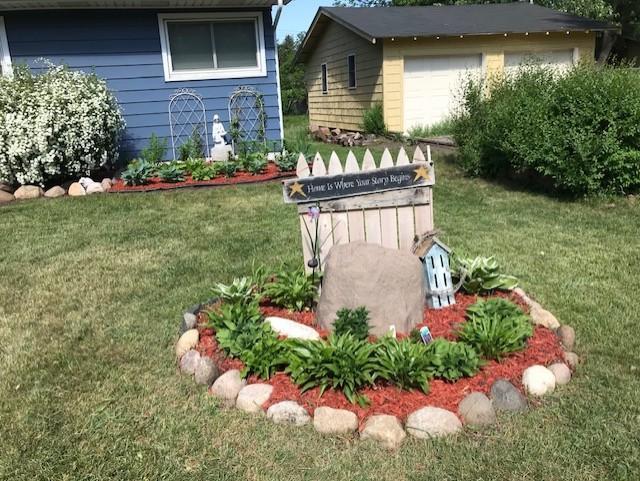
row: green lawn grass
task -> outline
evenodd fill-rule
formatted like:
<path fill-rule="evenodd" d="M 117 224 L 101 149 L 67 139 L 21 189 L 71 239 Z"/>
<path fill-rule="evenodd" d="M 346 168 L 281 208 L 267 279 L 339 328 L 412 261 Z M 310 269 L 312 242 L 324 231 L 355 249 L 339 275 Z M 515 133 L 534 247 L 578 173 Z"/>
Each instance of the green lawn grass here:
<path fill-rule="evenodd" d="M 283 205 L 280 184 L 142 194 L 126 194 L 18 202 L 0 208 L 0 479 L 21 480 L 355 480 L 487 480 L 638 480 L 640 476 L 640 344 L 638 338 L 640 274 L 640 207 L 629 200 L 566 202 L 464 177 L 456 167 L 441 161 L 436 165 L 435 218 L 445 242 L 466 255 L 496 255 L 509 272 L 520 277 L 524 288 L 578 332 L 577 351 L 585 361 L 574 380 L 525 416 L 501 417 L 496 427 L 441 441 L 408 440 L 398 453 L 387 453 L 376 444 L 351 438 L 326 438 L 315 433 L 312 427 L 294 428 L 273 425 L 262 417 L 219 409 L 203 388 L 176 373 L 173 350 L 182 309 L 210 296 L 213 283 L 249 273 L 253 261 L 275 268 L 283 262 L 302 262 L 295 207 Z"/>

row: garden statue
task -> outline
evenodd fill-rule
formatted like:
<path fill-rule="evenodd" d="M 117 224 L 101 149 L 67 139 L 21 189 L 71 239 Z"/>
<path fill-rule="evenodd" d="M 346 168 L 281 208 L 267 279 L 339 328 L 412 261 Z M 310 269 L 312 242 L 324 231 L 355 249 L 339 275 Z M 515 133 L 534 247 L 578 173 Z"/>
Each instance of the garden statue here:
<path fill-rule="evenodd" d="M 221 122 L 218 113 L 213 116 L 212 132 L 213 146 L 211 150 L 211 157 L 213 161 L 227 161 L 232 150 L 229 144 L 231 140 L 229 134 L 227 133 L 223 123 Z"/>

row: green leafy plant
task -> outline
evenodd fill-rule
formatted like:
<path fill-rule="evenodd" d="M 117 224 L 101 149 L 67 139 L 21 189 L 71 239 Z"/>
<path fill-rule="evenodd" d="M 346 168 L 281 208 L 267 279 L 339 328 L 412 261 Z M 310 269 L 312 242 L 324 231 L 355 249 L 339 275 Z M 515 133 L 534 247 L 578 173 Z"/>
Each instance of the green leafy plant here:
<path fill-rule="evenodd" d="M 176 162 L 168 162 L 166 163 L 161 163 L 157 168 L 157 173 L 160 178 L 165 182 L 173 183 L 178 182 L 184 181 L 184 169 Z"/>
<path fill-rule="evenodd" d="M 533 335 L 533 328 L 530 319 L 518 306 L 511 302 L 500 298 L 494 298 L 487 300 L 480 300 L 467 309 L 467 320 L 460 328 L 457 334 L 459 340 L 471 346 L 485 358 L 499 360 L 505 355 L 525 349 L 527 339 Z"/>
<path fill-rule="evenodd" d="M 155 166 L 141 159 L 135 159 L 128 164 L 126 169 L 121 173 L 121 177 L 126 185 L 130 185 L 131 186 L 148 184 L 150 180 L 155 174 Z"/>
<path fill-rule="evenodd" d="M 255 175 L 259 174 L 263 172 L 267 166 L 267 158 L 264 152 L 257 151 L 248 153 L 242 158 L 241 163 L 243 169 Z"/>
<path fill-rule="evenodd" d="M 369 319 L 369 311 L 363 306 L 353 310 L 347 308 L 343 308 L 337 311 L 337 317 L 334 323 L 334 332 L 336 335 L 349 334 L 353 335 L 356 339 L 365 340 L 368 338 L 370 327 L 368 323 Z"/>
<path fill-rule="evenodd" d="M 330 335 L 327 341 L 311 341 L 293 340 L 289 341 L 289 365 L 285 370 L 290 374 L 293 381 L 300 387 L 303 392 L 315 387 L 320 387 L 320 396 L 329 388 L 341 390 L 349 401 L 365 406 L 369 401 L 357 391 L 367 385 L 372 385 L 379 374 L 379 368 L 374 356 L 376 345 L 357 339 L 349 334 L 340 336 Z"/>
<path fill-rule="evenodd" d="M 245 303 L 224 303 L 208 312 L 209 321 L 208 326 L 214 329 L 216 333 L 216 338 L 220 347 L 224 352 L 233 357 L 241 357 L 243 354 L 251 349 L 255 342 L 256 336 L 260 335 L 259 330 L 261 330 L 263 318 L 257 300 L 252 300 L 251 302 Z"/>
<path fill-rule="evenodd" d="M 429 389 L 429 382 L 431 370 L 431 359 L 426 345 L 412 342 L 408 340 L 398 340 L 390 336 L 386 336 L 376 343 L 376 360 L 379 365 L 380 376 L 402 389 L 409 390 L 416 388 L 421 390 L 426 394 Z"/>
<path fill-rule="evenodd" d="M 447 119 L 438 123 L 430 125 L 415 125 L 408 129 L 408 139 L 415 141 L 431 137 L 452 135 L 453 129 L 453 120 Z"/>
<path fill-rule="evenodd" d="M 425 367 L 430 377 L 443 379 L 449 381 L 455 381 L 463 377 L 469 377 L 475 375 L 483 364 L 477 353 L 472 347 L 462 342 L 454 342 L 439 338 L 426 345 L 426 353 L 429 365 Z"/>
<path fill-rule="evenodd" d="M 312 147 L 312 141 L 306 126 L 304 127 L 295 129 L 285 141 L 285 150 L 295 155 L 296 162 L 299 154 L 301 153 L 307 157 L 310 155 Z"/>
<path fill-rule="evenodd" d="M 293 270 L 283 269 L 274 275 L 274 279 L 265 286 L 264 293 L 274 304 L 292 310 L 302 311 L 306 307 L 311 307 L 317 293 L 317 288 L 314 283 L 312 278 L 306 274 L 302 268 Z"/>
<path fill-rule="evenodd" d="M 225 284 L 219 283 L 214 286 L 213 291 L 214 295 L 225 303 L 236 305 L 247 305 L 254 301 L 254 286 L 251 279 L 246 277 L 236 278 L 230 284 Z"/>
<path fill-rule="evenodd" d="M 518 279 L 512 276 L 507 275 L 500 273 L 501 269 L 494 257 L 484 258 L 485 257 L 467 258 L 461 258 L 454 255 L 452 258 L 452 275 L 456 283 L 463 278 L 462 288 L 467 292 L 472 294 L 493 292 L 495 290 L 511 290 L 516 288 L 518 284 Z"/>
<path fill-rule="evenodd" d="M 296 169 L 299 154 L 296 154 L 295 151 L 290 152 L 285 150 L 283 150 L 280 154 L 275 157 L 275 162 L 281 172 L 287 172 L 292 171 Z"/>
<path fill-rule="evenodd" d="M 251 281 L 254 287 L 256 293 L 262 294 L 271 276 L 269 272 L 266 267 L 262 264 L 257 264 L 253 260 L 252 265 Z"/>
<path fill-rule="evenodd" d="M 226 160 L 228 161 L 216 162 L 217 168 L 221 174 L 228 178 L 234 177 L 239 169 L 239 166 L 237 162 L 232 160 Z"/>
<path fill-rule="evenodd" d="M 366 133 L 378 135 L 384 135 L 388 132 L 384 120 L 384 114 L 382 104 L 376 104 L 363 112 L 363 123 L 362 125 L 363 129 Z"/>
<path fill-rule="evenodd" d="M 203 154 L 203 147 L 201 134 L 198 128 L 194 128 L 194 129 L 190 137 L 180 145 L 179 150 L 179 161 L 185 162 L 190 159 L 194 159 L 201 158 Z"/>
<path fill-rule="evenodd" d="M 251 334 L 253 339 L 250 348 L 242 351 L 239 355 L 245 366 L 241 372 L 241 376 L 245 377 L 250 374 L 255 374 L 265 380 L 269 378 L 278 371 L 284 370 L 289 363 L 288 356 L 288 343 L 279 340 L 276 334 L 268 323 L 263 322 L 259 327 L 251 329 Z"/>
<path fill-rule="evenodd" d="M 153 164 L 163 161 L 166 152 L 167 146 L 167 139 L 161 139 L 154 133 L 152 133 L 147 146 L 141 151 L 140 156 L 144 161 Z"/>

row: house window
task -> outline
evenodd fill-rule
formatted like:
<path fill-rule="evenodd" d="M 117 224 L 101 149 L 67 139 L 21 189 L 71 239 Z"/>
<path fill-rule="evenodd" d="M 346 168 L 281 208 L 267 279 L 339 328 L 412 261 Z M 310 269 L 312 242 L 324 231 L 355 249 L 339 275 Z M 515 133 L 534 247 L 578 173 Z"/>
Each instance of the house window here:
<path fill-rule="evenodd" d="M 348 89 L 355 89 L 357 85 L 356 78 L 356 58 L 355 54 L 352 54 L 347 57 L 348 69 Z"/>
<path fill-rule="evenodd" d="M 8 42 L 5 29 L 4 18 L 0 16 L 0 75 L 11 75 L 12 73 L 11 59 L 10 55 Z"/>
<path fill-rule="evenodd" d="M 194 13 L 190 14 L 158 14 L 164 68 L 166 81 L 178 81 L 266 76 L 266 63 L 262 17 L 260 13 Z"/>
<path fill-rule="evenodd" d="M 327 65 L 326 63 L 321 65 L 322 85 L 322 93 L 327 95 L 328 91 L 328 80 Z"/>

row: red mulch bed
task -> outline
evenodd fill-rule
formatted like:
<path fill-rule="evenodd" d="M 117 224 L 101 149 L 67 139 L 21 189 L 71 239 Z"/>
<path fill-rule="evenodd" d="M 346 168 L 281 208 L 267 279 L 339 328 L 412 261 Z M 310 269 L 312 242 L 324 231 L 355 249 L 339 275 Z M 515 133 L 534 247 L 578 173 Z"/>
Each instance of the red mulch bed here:
<path fill-rule="evenodd" d="M 285 172 L 279 171 L 277 166 L 273 163 L 269 163 L 263 173 L 256 175 L 243 171 L 239 172 L 233 177 L 229 178 L 222 176 L 206 181 L 194 181 L 190 175 L 185 176 L 185 181 L 173 183 L 162 182 L 161 178 L 153 177 L 147 185 L 132 186 L 125 185 L 122 179 L 117 180 L 109 192 L 144 192 L 162 190 L 168 190 L 191 187 L 217 186 L 243 184 L 258 183 L 295 176 L 295 171 Z"/>
<path fill-rule="evenodd" d="M 340 391 L 328 390 L 320 397 L 318 387 L 302 393 L 286 374 L 280 372 L 266 382 L 254 376 L 248 379 L 249 383 L 267 383 L 274 386 L 273 394 L 264 408 L 284 400 L 294 400 L 304 406 L 312 414 L 316 407 L 325 406 L 349 410 L 356 413 L 361 423 L 367 417 L 374 414 L 392 414 L 403 420 L 412 412 L 426 405 L 440 407 L 455 412 L 461 400 L 468 394 L 474 391 L 488 393 L 493 382 L 498 379 L 506 379 L 521 388 L 522 373 L 526 368 L 535 364 L 548 365 L 563 358 L 561 345 L 553 332 L 545 328 L 536 326 L 525 350 L 505 358 L 500 362 L 490 361 L 474 377 L 461 379 L 453 383 L 440 380 L 430 381 L 430 391 L 426 395 L 419 391 L 403 391 L 391 385 L 383 384 L 364 389 L 360 392 L 369 398 L 370 405 L 364 408 L 351 404 Z M 464 321 L 465 309 L 478 300 L 476 295 L 457 294 L 455 306 L 437 310 L 425 308 L 425 324 L 429 327 L 434 337 L 443 337 L 454 341 L 456 325 Z M 228 358 L 218 350 L 213 330 L 202 327 L 207 320 L 206 314 L 200 312 L 199 319 L 200 341 L 198 347 L 199 353 L 213 358 L 222 371 L 242 368 L 242 361 Z M 272 306 L 262 306 L 263 315 L 284 317 L 313 327 L 314 312 L 292 312 Z M 497 296 L 508 298 L 527 309 L 519 297 L 501 293 Z M 328 333 L 319 331 L 323 337 Z"/>

